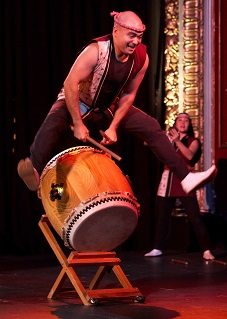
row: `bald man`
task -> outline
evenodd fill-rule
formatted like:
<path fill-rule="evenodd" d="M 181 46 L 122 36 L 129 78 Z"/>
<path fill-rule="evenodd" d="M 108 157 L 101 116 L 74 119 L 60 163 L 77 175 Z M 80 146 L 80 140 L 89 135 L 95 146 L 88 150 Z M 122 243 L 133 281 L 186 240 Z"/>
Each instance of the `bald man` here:
<path fill-rule="evenodd" d="M 132 105 L 149 63 L 149 59 L 146 50 L 146 46 L 141 43 L 145 27 L 140 18 L 134 12 L 126 11 L 124 12 L 112 12 L 114 23 L 112 33 L 92 40 L 80 51 L 65 81 L 62 90 L 36 135 L 30 150 L 30 157 L 18 162 L 18 173 L 30 190 L 37 191 L 39 184 L 39 177 L 49 160 L 55 147 L 66 132 L 73 134 L 79 140 L 86 142 L 90 132 L 94 127 L 98 130 L 102 129 L 105 133 L 100 143 L 108 145 L 117 142 L 117 131 L 125 131 L 134 135 L 147 143 L 159 160 L 168 166 L 175 174 L 181 182 L 183 188 L 187 194 L 212 179 L 216 173 L 216 169 L 214 165 L 205 172 L 191 173 L 185 163 L 176 153 L 165 134 L 156 120 Z"/>

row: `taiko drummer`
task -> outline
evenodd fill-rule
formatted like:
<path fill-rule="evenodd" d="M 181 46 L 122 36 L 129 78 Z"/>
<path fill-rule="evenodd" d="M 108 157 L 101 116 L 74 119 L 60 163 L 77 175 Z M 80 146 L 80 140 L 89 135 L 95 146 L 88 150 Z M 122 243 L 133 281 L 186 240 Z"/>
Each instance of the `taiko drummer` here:
<path fill-rule="evenodd" d="M 73 65 L 56 100 L 36 135 L 30 149 L 30 157 L 20 161 L 18 165 L 18 173 L 30 190 L 36 191 L 39 185 L 39 177 L 52 155 L 54 149 L 60 139 L 64 139 L 67 132 L 73 134 L 76 139 L 85 142 L 94 125 L 98 130 L 103 130 L 105 134 L 100 143 L 107 145 L 117 142 L 117 133 L 122 130 L 134 135 L 147 143 L 159 160 L 169 167 L 179 179 L 185 192 L 188 193 L 214 178 L 217 169 L 214 165 L 205 172 L 191 173 L 184 161 L 176 153 L 165 134 L 156 120 L 133 105 L 138 89 L 148 67 L 149 60 L 145 45 L 141 43 L 145 27 L 140 18 L 134 12 L 126 11 L 124 12 L 112 12 L 111 16 L 115 19 L 112 33 L 92 40 L 79 52 Z"/>

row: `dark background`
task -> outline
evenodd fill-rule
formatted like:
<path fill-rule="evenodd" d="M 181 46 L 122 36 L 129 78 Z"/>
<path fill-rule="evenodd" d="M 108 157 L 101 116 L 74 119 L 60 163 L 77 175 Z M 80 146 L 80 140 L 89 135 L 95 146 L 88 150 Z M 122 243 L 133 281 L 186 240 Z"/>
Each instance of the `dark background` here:
<path fill-rule="evenodd" d="M 76 53 L 91 39 L 112 32 L 113 18 L 109 16 L 111 11 L 132 10 L 140 16 L 147 28 L 142 42 L 147 45 L 150 62 L 148 71 L 141 86 L 134 104 L 163 123 L 164 106 L 163 102 L 163 80 L 164 8 L 163 1 L 157 0 L 21 0 L 2 0 L 0 8 L 0 103 L 1 107 L 0 126 L 0 178 L 1 182 L 0 195 L 0 254 L 27 254 L 44 252 L 49 249 L 38 226 L 38 222 L 44 211 L 41 201 L 36 194 L 29 191 L 17 174 L 17 164 L 20 159 L 28 156 L 31 142 L 55 99 L 70 68 L 74 61 Z M 161 167 L 160 163 L 155 159 L 151 151 L 144 146 L 143 142 L 127 136 L 119 136 L 118 153 L 123 159 L 119 165 L 124 174 L 128 174 L 132 182 L 132 187 L 141 207 L 141 215 L 136 230 L 129 240 L 121 246 L 123 250 L 151 248 L 154 228 L 154 199 Z"/>

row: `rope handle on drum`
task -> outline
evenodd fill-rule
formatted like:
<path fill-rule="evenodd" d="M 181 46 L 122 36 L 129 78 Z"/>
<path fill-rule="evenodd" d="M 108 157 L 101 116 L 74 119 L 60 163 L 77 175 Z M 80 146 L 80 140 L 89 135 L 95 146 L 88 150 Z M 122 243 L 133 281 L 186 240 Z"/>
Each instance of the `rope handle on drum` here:
<path fill-rule="evenodd" d="M 101 144 L 90 137 L 89 136 L 85 139 L 87 139 L 87 141 L 94 145 L 98 147 L 102 150 L 109 154 L 110 155 L 114 158 L 118 160 L 119 161 L 121 161 L 122 158 L 115 153 L 110 150 Z M 106 134 L 104 132 L 100 130 L 100 133 L 101 135 Z M 73 130 L 73 126 L 71 126 L 71 130 Z"/>

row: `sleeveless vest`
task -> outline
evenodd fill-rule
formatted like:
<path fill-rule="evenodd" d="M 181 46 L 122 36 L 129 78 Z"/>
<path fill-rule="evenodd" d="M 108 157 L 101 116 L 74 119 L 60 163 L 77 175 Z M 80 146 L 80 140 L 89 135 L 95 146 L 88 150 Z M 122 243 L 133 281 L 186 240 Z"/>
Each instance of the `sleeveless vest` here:
<path fill-rule="evenodd" d="M 79 86 L 80 99 L 86 104 L 93 109 L 99 106 L 96 103 L 109 70 L 111 55 L 113 48 L 113 42 L 112 35 L 107 35 L 102 37 L 91 40 L 88 44 L 83 47 L 77 55 L 78 56 L 89 44 L 93 43 L 97 43 L 99 48 L 99 52 L 98 61 L 96 66 L 94 70 L 85 81 L 81 82 Z M 146 59 L 146 46 L 140 43 L 136 48 L 133 55 L 133 60 L 132 67 L 125 81 L 122 85 L 117 91 L 112 103 L 118 98 L 127 86 L 136 75 L 140 71 L 144 64 Z M 64 91 L 63 87 L 58 96 L 58 100 L 65 98 Z"/>

